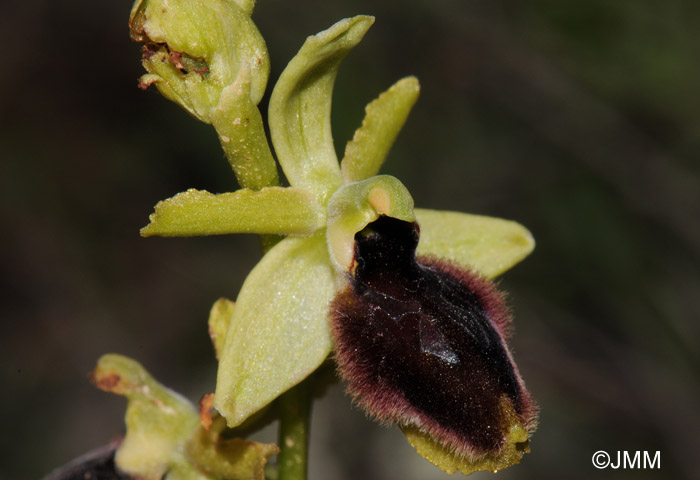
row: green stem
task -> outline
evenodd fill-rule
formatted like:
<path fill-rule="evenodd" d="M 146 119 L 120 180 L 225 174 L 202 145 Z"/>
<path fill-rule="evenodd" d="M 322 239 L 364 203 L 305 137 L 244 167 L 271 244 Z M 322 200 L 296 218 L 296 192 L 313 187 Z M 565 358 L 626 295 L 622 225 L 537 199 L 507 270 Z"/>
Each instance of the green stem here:
<path fill-rule="evenodd" d="M 278 444 L 280 451 L 278 455 L 278 480 L 307 480 L 307 467 L 310 417 L 313 399 L 312 395 L 313 375 L 284 394 L 279 399 L 279 406 L 280 418 Z"/>

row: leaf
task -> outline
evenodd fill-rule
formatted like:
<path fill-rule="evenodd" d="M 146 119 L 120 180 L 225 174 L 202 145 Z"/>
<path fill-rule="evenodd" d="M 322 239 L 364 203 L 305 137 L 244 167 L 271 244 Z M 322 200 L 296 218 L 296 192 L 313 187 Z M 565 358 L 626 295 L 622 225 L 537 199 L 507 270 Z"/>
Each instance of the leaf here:
<path fill-rule="evenodd" d="M 453 212 L 419 209 L 415 209 L 416 217 L 421 229 L 420 240 L 417 250 L 417 254 L 447 259 L 461 265 L 467 266 L 481 273 L 488 278 L 493 278 L 506 271 L 526 257 L 534 248 L 534 239 L 526 228 L 515 222 L 497 218 Z"/>
<path fill-rule="evenodd" d="M 344 157 L 341 166 L 341 172 L 345 182 L 361 181 L 377 174 L 418 97 L 420 88 L 418 81 L 415 77 L 408 77 L 398 81 L 376 99 L 367 105 L 365 115 L 361 127 L 357 129 L 352 140 L 347 144 Z"/>
<path fill-rule="evenodd" d="M 324 212 L 311 195 L 304 191 L 292 188 L 270 187 L 255 191 L 243 189 L 234 192 L 215 195 L 208 192 L 191 189 L 157 204 L 148 225 L 141 230 L 141 236 L 188 236 L 239 233 L 274 234 L 309 234 L 325 224 Z"/>
<path fill-rule="evenodd" d="M 345 56 L 362 38 L 373 22 L 373 17 L 358 16 L 338 22 L 327 30 L 308 38 L 298 53 L 290 62 L 281 75 L 270 98 L 269 119 L 271 137 L 279 163 L 291 185 L 312 192 L 321 203 L 325 203 L 331 194 L 341 183 L 340 171 L 332 137 L 330 117 L 333 85 L 340 65 Z"/>
<path fill-rule="evenodd" d="M 215 397 L 215 406 L 233 428 L 314 371 L 325 359 L 332 348 L 327 314 L 329 304 L 335 293 L 335 274 L 328 257 L 324 231 L 309 237 L 288 237 L 271 249 L 248 276 L 238 297 L 219 364 Z"/>

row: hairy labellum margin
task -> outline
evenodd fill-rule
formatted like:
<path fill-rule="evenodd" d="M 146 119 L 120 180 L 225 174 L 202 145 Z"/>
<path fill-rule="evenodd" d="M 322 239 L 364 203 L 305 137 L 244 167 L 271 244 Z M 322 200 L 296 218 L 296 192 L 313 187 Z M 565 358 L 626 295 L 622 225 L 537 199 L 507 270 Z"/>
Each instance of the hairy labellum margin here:
<path fill-rule="evenodd" d="M 418 428 L 455 454 L 471 459 L 497 454 L 503 449 L 509 430 L 517 423 L 531 433 L 536 425 L 536 408 L 520 376 L 505 342 L 511 319 L 502 295 L 490 281 L 470 271 L 437 259 L 416 257 L 419 229 L 417 224 L 386 217 L 381 217 L 355 236 L 355 269 L 346 288 L 336 297 L 331 306 L 332 326 L 335 344 L 335 356 L 341 376 L 348 382 L 348 391 L 365 410 L 380 421 Z"/>

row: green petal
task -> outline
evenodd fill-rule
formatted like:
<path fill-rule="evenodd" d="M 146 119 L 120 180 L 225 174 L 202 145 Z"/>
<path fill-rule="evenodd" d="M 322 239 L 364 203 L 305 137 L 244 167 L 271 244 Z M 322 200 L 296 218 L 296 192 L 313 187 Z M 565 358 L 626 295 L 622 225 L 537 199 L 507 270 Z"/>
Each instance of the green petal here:
<path fill-rule="evenodd" d="M 347 144 L 344 157 L 341 166 L 341 172 L 346 182 L 352 182 L 366 179 L 377 174 L 418 97 L 420 88 L 418 81 L 415 77 L 408 77 L 399 81 L 373 101 L 366 108 L 366 113 L 361 126 L 355 133 L 353 139 Z"/>
<path fill-rule="evenodd" d="M 244 189 L 229 193 L 215 195 L 208 192 L 191 189 L 157 204 L 148 225 L 141 230 L 142 236 L 186 236 L 240 233 L 273 234 L 309 234 L 325 224 L 324 211 L 308 192 L 292 188 L 270 187 L 257 191 Z"/>
<path fill-rule="evenodd" d="M 219 365 L 214 407 L 227 419 L 229 426 L 236 426 L 313 372 L 325 359 L 332 348 L 328 320 L 328 309 L 335 292 L 335 274 L 328 257 L 324 232 L 320 232 L 310 237 L 288 237 L 270 250 L 248 276 L 237 299 Z"/>
<path fill-rule="evenodd" d="M 327 236 L 330 255 L 335 267 L 344 272 L 350 271 L 353 266 L 355 242 L 355 234 L 382 215 L 400 219 L 409 222 L 415 221 L 413 209 L 414 204 L 413 199 L 404 185 L 397 178 L 387 175 L 379 175 L 360 182 L 351 183 L 340 188 L 336 191 L 329 202 Z"/>
<path fill-rule="evenodd" d="M 417 255 L 428 255 L 450 260 L 458 264 L 468 266 L 489 278 L 497 276 L 509 269 L 528 255 L 534 248 L 534 239 L 526 228 L 515 222 L 497 218 L 453 212 L 419 209 L 415 209 L 416 217 L 421 229 L 420 240 L 417 251 Z"/>
<path fill-rule="evenodd" d="M 312 192 L 321 203 L 325 203 L 331 194 L 341 183 L 340 171 L 333 143 L 330 118 L 333 85 L 341 62 L 346 55 L 362 38 L 373 22 L 373 17 L 357 16 L 337 23 L 327 30 L 308 38 L 298 53 L 290 62 L 280 77 L 270 98 L 269 119 L 271 138 L 279 161 L 291 185 Z"/>

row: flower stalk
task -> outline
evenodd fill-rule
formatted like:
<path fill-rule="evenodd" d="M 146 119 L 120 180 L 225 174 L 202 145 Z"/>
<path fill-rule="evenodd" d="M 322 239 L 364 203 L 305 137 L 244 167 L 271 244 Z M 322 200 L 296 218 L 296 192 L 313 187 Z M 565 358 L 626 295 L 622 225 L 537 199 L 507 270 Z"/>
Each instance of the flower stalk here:
<path fill-rule="evenodd" d="M 278 398 L 279 418 L 279 428 L 278 443 L 280 450 L 277 458 L 278 480 L 307 480 L 308 451 L 311 415 L 312 410 L 314 375 L 308 378 L 282 395 Z"/>

